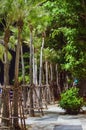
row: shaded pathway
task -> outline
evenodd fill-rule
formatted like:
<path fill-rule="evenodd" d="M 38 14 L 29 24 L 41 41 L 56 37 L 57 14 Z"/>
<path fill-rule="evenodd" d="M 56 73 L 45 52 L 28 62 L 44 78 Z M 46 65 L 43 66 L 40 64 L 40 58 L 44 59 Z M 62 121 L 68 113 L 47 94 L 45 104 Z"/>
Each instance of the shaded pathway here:
<path fill-rule="evenodd" d="M 85 114 L 71 115 L 65 115 L 65 112 L 59 107 L 56 106 L 58 105 L 52 105 L 48 107 L 48 110 L 45 110 L 44 113 L 45 113 L 44 116 L 40 117 L 28 117 L 26 120 L 26 124 L 32 127 L 31 128 L 30 130 L 86 130 L 86 116 Z"/>
<path fill-rule="evenodd" d="M 63 125 L 61 126 L 56 126 L 55 125 L 54 130 L 83 130 L 81 125 L 74 125 L 76 126 L 68 125 Z"/>

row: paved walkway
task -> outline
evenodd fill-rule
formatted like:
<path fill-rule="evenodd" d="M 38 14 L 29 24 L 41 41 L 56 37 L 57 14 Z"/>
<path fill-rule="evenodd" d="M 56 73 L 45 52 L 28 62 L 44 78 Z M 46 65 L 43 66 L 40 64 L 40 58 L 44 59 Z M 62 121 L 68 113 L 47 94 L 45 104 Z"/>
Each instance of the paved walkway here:
<path fill-rule="evenodd" d="M 65 115 L 63 110 L 59 107 L 56 106 L 58 105 L 52 105 L 47 108 L 49 109 L 44 111 L 44 116 L 38 117 L 28 117 L 26 120 L 26 124 L 31 127 L 31 130 L 86 130 L 86 114 L 70 115 Z"/>

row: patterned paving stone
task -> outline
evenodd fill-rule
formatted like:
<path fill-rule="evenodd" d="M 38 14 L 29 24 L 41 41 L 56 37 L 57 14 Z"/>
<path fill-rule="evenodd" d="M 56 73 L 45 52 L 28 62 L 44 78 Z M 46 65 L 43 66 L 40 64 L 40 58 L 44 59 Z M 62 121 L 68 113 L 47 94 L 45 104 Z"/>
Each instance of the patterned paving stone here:
<path fill-rule="evenodd" d="M 59 125 L 61 126 L 56 126 L 55 125 L 54 130 L 83 130 L 81 125 L 73 125 L 75 126 L 69 125 Z"/>

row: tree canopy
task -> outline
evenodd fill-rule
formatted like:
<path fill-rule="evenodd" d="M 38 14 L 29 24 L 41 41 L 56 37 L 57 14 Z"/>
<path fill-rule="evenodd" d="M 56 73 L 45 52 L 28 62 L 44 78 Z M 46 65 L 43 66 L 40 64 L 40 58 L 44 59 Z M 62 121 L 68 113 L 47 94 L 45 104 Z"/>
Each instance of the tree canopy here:
<path fill-rule="evenodd" d="M 10 47 L 14 48 L 13 45 L 15 43 L 17 36 L 15 32 L 16 30 L 16 24 L 18 20 L 22 19 L 24 24 L 23 27 L 22 35 L 22 39 L 25 43 L 29 42 L 29 35 L 30 33 L 28 27 L 30 23 L 33 27 L 34 33 L 34 41 L 35 51 L 39 48 L 41 44 L 40 40 L 41 36 L 40 34 L 44 31 L 46 32 L 45 45 L 46 58 L 49 54 L 48 50 L 51 52 L 53 49 L 53 54 L 51 58 L 54 61 L 58 63 L 61 69 L 69 72 L 75 77 L 81 78 L 85 78 L 86 72 L 86 56 L 85 52 L 86 40 L 86 28 L 85 30 L 86 22 L 86 4 L 85 0 L 76 1 L 60 0 L 51 0 L 45 1 L 47 0 L 41 0 L 40 2 L 36 0 L 35 1 L 19 0 L 15 1 L 11 0 L 9 2 L 6 0 L 5 1 L 1 0 L 0 3 L 0 7 L 3 7 L 0 13 L 1 29 L 1 37 L 4 32 L 3 27 L 3 25 L 9 27 L 10 26 L 11 35 L 10 40 Z"/>

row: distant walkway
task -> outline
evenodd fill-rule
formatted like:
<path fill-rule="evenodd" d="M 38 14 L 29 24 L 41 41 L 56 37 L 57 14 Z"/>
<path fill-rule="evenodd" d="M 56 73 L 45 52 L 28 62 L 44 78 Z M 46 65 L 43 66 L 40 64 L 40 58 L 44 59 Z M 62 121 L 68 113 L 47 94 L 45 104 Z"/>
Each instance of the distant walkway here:
<path fill-rule="evenodd" d="M 86 114 L 70 115 L 65 115 L 63 110 L 59 107 L 56 106 L 58 105 L 50 105 L 48 108 L 48 110 L 45 110 L 44 113 L 45 113 L 44 116 L 40 117 L 28 117 L 26 120 L 26 124 L 30 126 L 32 128 L 29 130 L 86 130 Z"/>

